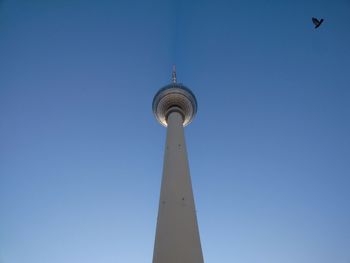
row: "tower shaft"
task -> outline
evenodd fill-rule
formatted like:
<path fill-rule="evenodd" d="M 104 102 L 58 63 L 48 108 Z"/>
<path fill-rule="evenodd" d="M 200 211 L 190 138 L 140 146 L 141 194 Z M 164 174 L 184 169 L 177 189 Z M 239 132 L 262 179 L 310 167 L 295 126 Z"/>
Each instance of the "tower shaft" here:
<path fill-rule="evenodd" d="M 183 124 L 184 120 L 181 114 L 175 111 L 169 114 L 167 121 L 167 132 L 162 180 L 158 215 L 155 244 L 153 258 L 153 263 L 203 263 L 203 259 L 197 222 L 194 199 L 193 194 L 186 149 Z"/>

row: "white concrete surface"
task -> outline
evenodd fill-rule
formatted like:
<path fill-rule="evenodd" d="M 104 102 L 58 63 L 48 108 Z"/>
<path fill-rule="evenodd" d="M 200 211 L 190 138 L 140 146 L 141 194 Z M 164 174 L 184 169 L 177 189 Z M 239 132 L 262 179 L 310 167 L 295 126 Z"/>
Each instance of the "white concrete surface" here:
<path fill-rule="evenodd" d="M 204 263 L 203 259 L 195 208 L 190 175 L 184 134 L 183 121 L 181 114 L 174 112 L 168 116 L 168 121 L 162 181 L 155 243 L 153 258 L 153 263 Z"/>

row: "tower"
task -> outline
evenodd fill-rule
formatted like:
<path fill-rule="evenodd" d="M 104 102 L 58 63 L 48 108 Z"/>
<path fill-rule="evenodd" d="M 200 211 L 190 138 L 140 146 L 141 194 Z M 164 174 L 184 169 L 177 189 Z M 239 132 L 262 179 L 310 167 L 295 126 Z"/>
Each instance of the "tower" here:
<path fill-rule="evenodd" d="M 156 118 L 163 126 L 167 127 L 167 132 L 164 159 L 162 180 L 157 223 L 156 234 L 153 257 L 153 263 L 203 263 L 203 258 L 196 215 L 195 205 L 194 200 L 189 169 L 184 132 L 184 126 L 188 125 L 193 119 L 197 110 L 197 102 L 195 97 L 191 90 L 181 84 L 176 82 L 176 73 L 175 68 L 173 70 L 172 83 L 160 89 L 156 94 L 153 100 L 153 112 Z"/>

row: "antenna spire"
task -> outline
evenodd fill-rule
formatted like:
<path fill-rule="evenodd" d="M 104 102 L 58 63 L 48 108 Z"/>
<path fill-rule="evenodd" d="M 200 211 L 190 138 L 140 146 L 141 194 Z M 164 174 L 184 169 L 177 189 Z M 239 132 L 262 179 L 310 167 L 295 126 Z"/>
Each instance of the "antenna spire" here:
<path fill-rule="evenodd" d="M 173 65 L 172 74 L 172 82 L 175 84 L 177 82 L 176 71 L 176 65 Z"/>

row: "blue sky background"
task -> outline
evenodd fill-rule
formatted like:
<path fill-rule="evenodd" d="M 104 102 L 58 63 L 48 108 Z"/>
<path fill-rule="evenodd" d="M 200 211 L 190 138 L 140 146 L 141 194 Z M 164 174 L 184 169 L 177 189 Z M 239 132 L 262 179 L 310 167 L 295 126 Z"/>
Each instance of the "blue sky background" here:
<path fill-rule="evenodd" d="M 75 263 L 79 262 L 130 263 L 151 262 L 152 258 L 161 177 L 165 129 L 156 122 L 151 111 L 151 103 L 156 90 L 170 82 L 172 64 L 177 63 L 178 79 L 193 90 L 199 102 L 198 115 L 192 124 L 186 128 L 187 144 L 205 262 L 274 263 L 350 263 L 350 35 L 349 24 L 350 2 L 346 0 L 326 1 L 223 1 L 185 1 L 155 0 L 151 1 L 13 0 L 0 0 L 0 263 Z M 325 23 L 317 30 L 313 30 L 312 16 L 325 18 Z"/>

